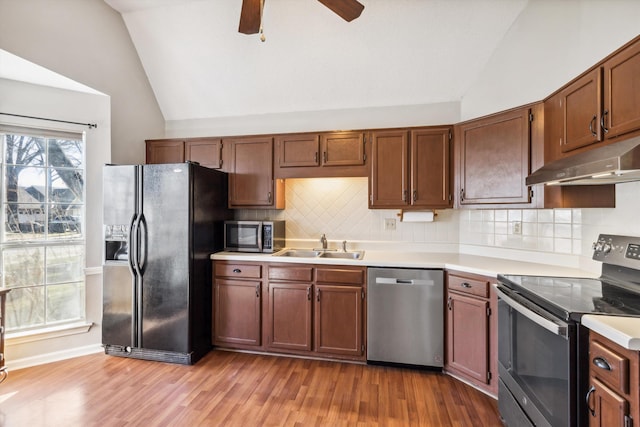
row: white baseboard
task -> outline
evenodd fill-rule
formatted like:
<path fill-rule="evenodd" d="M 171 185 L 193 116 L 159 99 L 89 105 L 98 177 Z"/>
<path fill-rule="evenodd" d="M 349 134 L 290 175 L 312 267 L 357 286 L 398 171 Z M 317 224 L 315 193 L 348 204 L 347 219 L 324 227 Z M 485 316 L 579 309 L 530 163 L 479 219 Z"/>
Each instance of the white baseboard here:
<path fill-rule="evenodd" d="M 35 356 L 18 359 L 7 360 L 6 366 L 9 371 L 13 371 L 34 366 L 53 362 L 72 358 L 92 354 L 101 353 L 105 351 L 101 344 L 93 344 L 87 346 L 72 348 L 61 351 L 43 354 Z"/>

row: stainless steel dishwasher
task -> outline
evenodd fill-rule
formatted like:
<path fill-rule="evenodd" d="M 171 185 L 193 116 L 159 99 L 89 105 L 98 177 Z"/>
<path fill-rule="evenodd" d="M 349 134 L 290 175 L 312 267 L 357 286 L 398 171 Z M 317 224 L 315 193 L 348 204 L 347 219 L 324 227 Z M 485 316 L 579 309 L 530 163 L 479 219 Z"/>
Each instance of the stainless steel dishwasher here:
<path fill-rule="evenodd" d="M 444 283 L 442 270 L 386 268 L 368 268 L 367 342 L 367 359 L 369 363 L 381 362 L 442 368 L 443 364 L 444 341 L 443 300 Z"/>

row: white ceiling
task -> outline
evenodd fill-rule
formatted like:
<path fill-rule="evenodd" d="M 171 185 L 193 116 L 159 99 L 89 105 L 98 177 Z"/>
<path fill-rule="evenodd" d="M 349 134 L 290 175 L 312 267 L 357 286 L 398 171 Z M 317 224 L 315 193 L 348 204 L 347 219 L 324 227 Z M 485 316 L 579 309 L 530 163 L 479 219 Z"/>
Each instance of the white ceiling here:
<path fill-rule="evenodd" d="M 316 0 L 266 0 L 263 20 L 266 43 L 261 43 L 257 35 L 244 35 L 237 32 L 242 0 L 103 0 L 121 13 L 166 120 L 175 120 L 253 115 L 257 114 L 430 104 L 460 100 L 482 70 L 497 45 L 529 0 L 359 0 L 366 6 L 361 16 L 348 24 Z"/>

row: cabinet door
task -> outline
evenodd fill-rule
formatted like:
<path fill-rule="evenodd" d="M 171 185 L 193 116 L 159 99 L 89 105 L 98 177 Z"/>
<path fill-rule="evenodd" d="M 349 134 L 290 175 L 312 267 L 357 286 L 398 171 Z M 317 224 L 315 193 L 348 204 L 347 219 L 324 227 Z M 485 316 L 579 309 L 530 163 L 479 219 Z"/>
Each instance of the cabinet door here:
<path fill-rule="evenodd" d="M 408 148 L 409 144 L 407 131 L 401 130 L 397 131 L 381 131 L 372 133 L 372 145 L 369 207 L 394 207 L 407 205 L 409 199 L 408 176 Z"/>
<path fill-rule="evenodd" d="M 185 159 L 191 161 L 196 162 L 203 166 L 215 169 L 219 169 L 222 168 L 222 139 L 197 139 L 195 140 L 187 140 L 185 143 Z"/>
<path fill-rule="evenodd" d="M 605 83 L 604 90 L 604 119 L 606 138 L 613 138 L 640 129 L 640 40 L 614 56 L 604 64 L 604 79 Z"/>
<path fill-rule="evenodd" d="M 269 287 L 269 315 L 267 339 L 267 344 L 270 348 L 290 350 L 311 351 L 312 343 L 312 283 L 284 283 L 270 282 Z"/>
<path fill-rule="evenodd" d="M 489 304 L 487 300 L 461 295 L 451 292 L 448 299 L 447 322 L 447 337 L 446 366 L 474 380 L 484 384 L 488 384 L 489 360 L 489 331 L 488 314 Z"/>
<path fill-rule="evenodd" d="M 450 207 L 452 203 L 450 187 L 450 129 L 432 129 L 412 130 L 411 135 L 411 195 L 411 205 L 418 207 L 441 208 Z"/>
<path fill-rule="evenodd" d="M 276 146 L 278 154 L 278 163 L 279 167 L 304 167 L 302 166 L 312 167 L 319 166 L 320 162 L 319 141 L 319 135 L 315 134 L 299 134 L 295 135 L 290 135 L 280 136 L 276 138 Z"/>
<path fill-rule="evenodd" d="M 276 197 L 274 193 L 273 164 L 273 142 L 270 136 L 237 140 L 230 140 L 231 148 L 231 174 L 229 180 L 229 207 L 273 207 Z"/>
<path fill-rule="evenodd" d="M 261 346 L 261 281 L 231 280 L 215 279 L 214 308 L 214 343 L 237 344 L 252 346 Z"/>
<path fill-rule="evenodd" d="M 342 355 L 359 356 L 363 355 L 363 325 L 362 300 L 363 294 L 361 286 L 316 285 L 316 290 L 314 311 L 315 337 L 315 351 L 319 353 L 325 353 Z"/>
<path fill-rule="evenodd" d="M 576 81 L 563 90 L 559 98 L 563 115 L 563 123 L 564 133 L 561 142 L 561 151 L 566 152 L 601 141 L 600 113 L 602 102 L 601 75 L 601 69 L 597 68 Z"/>
<path fill-rule="evenodd" d="M 177 163 L 181 163 L 185 161 L 184 146 L 184 140 L 172 139 L 168 140 L 146 140 L 146 163 L 150 164 Z"/>
<path fill-rule="evenodd" d="M 614 392 L 595 378 L 591 378 L 591 389 L 590 393 L 587 397 L 587 403 L 589 407 L 589 427 L 627 426 L 628 424 L 624 421 L 628 418 L 629 412 L 629 402 L 625 399 Z"/>
<path fill-rule="evenodd" d="M 364 150 L 364 134 L 360 132 L 333 132 L 321 135 L 322 157 L 322 166 L 355 166 L 364 165 L 365 161 Z"/>
<path fill-rule="evenodd" d="M 530 146 L 529 141 L 529 108 L 511 111 L 487 118 L 460 125 L 460 169 L 459 173 L 460 187 L 460 205 L 511 204 L 518 203 L 530 203 L 530 196 L 525 180 L 529 173 Z"/>

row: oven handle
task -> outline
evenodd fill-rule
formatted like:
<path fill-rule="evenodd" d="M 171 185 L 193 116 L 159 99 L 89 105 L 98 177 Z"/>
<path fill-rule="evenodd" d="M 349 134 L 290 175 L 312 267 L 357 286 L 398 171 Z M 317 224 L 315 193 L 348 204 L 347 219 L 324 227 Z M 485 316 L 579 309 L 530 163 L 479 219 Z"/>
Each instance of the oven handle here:
<path fill-rule="evenodd" d="M 556 335 L 567 338 L 567 324 L 557 320 L 551 320 L 529 309 L 525 306 L 516 301 L 499 288 L 497 284 L 493 284 L 494 287 L 499 297 L 512 308 L 533 322 Z"/>

